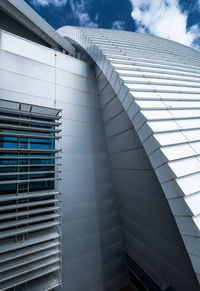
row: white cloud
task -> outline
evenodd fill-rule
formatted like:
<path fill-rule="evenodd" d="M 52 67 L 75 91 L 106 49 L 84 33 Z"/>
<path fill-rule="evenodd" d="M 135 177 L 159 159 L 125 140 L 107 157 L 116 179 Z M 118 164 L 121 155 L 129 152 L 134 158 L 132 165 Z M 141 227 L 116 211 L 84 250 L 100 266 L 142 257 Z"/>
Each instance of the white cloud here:
<path fill-rule="evenodd" d="M 31 0 L 31 3 L 35 6 L 47 6 L 51 4 L 57 6 L 64 6 L 62 5 L 66 4 L 67 0 Z"/>
<path fill-rule="evenodd" d="M 98 15 L 95 16 L 95 21 L 92 21 L 92 20 L 86 10 L 86 1 L 84 0 L 80 0 L 82 1 L 78 2 L 74 0 L 70 0 L 70 4 L 73 14 L 73 16 L 77 18 L 80 26 L 93 27 L 98 27 L 98 23 L 96 22 L 98 19 Z"/>
<path fill-rule="evenodd" d="M 112 22 L 111 26 L 113 30 L 114 29 L 123 30 L 124 29 L 125 21 L 117 20 L 113 22 Z"/>
<path fill-rule="evenodd" d="M 129 0 L 132 4 L 133 9 L 131 15 L 135 21 L 139 32 L 144 32 L 176 41 L 183 44 L 190 46 L 194 46 L 193 41 L 200 36 L 200 31 L 198 25 L 195 25 L 187 29 L 187 19 L 188 15 L 184 12 L 181 11 L 178 5 L 177 0 Z"/>

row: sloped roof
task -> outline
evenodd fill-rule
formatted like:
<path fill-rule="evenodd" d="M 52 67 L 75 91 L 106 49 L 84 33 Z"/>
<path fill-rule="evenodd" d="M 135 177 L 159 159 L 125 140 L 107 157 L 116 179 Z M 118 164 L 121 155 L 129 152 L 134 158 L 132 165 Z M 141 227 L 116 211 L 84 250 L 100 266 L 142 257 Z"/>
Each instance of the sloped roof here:
<path fill-rule="evenodd" d="M 81 45 L 94 60 L 104 74 L 118 96 L 132 123 L 135 128 L 160 182 L 173 214 L 199 282 L 200 282 L 200 82 L 200 52 L 172 41 L 148 35 L 130 32 L 90 28 L 62 27 L 57 31 L 64 37 L 70 37 Z"/>

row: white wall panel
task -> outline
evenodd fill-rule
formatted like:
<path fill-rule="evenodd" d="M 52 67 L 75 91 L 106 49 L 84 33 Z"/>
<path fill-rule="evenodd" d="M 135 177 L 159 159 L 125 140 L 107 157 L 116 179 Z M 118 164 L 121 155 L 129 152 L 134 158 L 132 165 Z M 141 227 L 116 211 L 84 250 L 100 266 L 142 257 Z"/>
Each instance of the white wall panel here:
<path fill-rule="evenodd" d="M 59 108 L 63 108 L 63 105 L 65 105 L 65 115 L 63 115 L 63 121 L 64 119 L 66 120 L 65 122 L 66 124 L 67 120 L 71 120 L 90 123 L 90 122 L 95 125 L 96 124 L 101 124 L 101 118 L 99 110 L 89 108 L 81 106 L 77 106 L 77 105 L 63 103 L 58 101 L 57 104 L 57 105 Z"/>
<path fill-rule="evenodd" d="M 56 89 L 56 98 L 58 101 L 76 105 L 94 108 L 98 109 L 99 105 L 98 100 L 95 95 L 90 93 L 81 91 L 76 88 L 69 88 L 62 86 L 57 86 Z"/>
<path fill-rule="evenodd" d="M 49 99 L 54 99 L 54 95 L 55 87 L 53 83 L 41 81 L 41 80 L 31 78 L 17 74 L 10 72 L 1 70 L 0 73 L 0 85 L 3 90 L 7 90 L 12 91 L 18 93 L 26 94 L 31 96 L 42 97 L 48 96 Z"/>
<path fill-rule="evenodd" d="M 96 93 L 96 90 L 95 81 L 91 79 L 77 75 L 71 73 L 63 70 L 57 69 L 56 72 L 56 81 L 58 85 L 60 85 L 71 88 L 86 92 L 91 93 Z"/>
<path fill-rule="evenodd" d="M 54 82 L 55 78 L 55 69 L 51 66 L 44 63 L 40 63 L 37 61 L 32 60 L 19 55 L 13 54 L 9 52 L 1 50 L 0 53 L 0 65 L 2 70 L 10 71 L 15 73 L 18 74 L 37 79 L 49 82 Z"/>
<path fill-rule="evenodd" d="M 110 169 L 108 163 L 107 151 L 104 131 L 96 88 L 95 75 L 92 67 L 84 62 L 7 33 L 1 31 L 0 70 L 1 77 L 0 86 L 1 98 L 8 100 L 19 101 L 46 106 L 50 106 L 62 109 L 62 201 L 63 223 L 62 229 L 63 253 L 63 290 L 77 291 L 82 290 L 108 290 L 106 285 L 112 283 L 113 289 L 123 285 L 128 281 L 125 263 L 122 257 L 121 234 L 119 228 L 119 216 L 117 212 L 115 192 L 112 185 Z"/>
<path fill-rule="evenodd" d="M 9 87 L 4 90 L 0 89 L 0 95 L 2 99 L 19 102 L 24 102 L 24 101 L 34 104 L 39 104 L 42 106 L 46 106 L 48 103 L 48 106 L 54 107 L 54 99 L 49 99 L 46 95 L 43 99 L 43 97 L 31 96 L 23 93 L 19 91 L 19 92 L 10 91 L 9 88 Z"/>
<path fill-rule="evenodd" d="M 1 31 L 0 36 L 1 34 L 1 50 L 10 52 L 11 53 L 25 57 L 51 66 L 54 66 L 55 62 L 55 52 L 52 50 L 30 41 L 28 41 L 20 37 L 14 35 L 7 32 Z"/>
<path fill-rule="evenodd" d="M 103 138 L 104 132 L 103 126 L 100 124 L 90 124 L 87 122 L 83 122 L 79 120 L 62 119 L 63 128 L 66 130 L 63 133 L 63 135 L 70 136 L 72 136 L 84 138 L 100 139 Z"/>
<path fill-rule="evenodd" d="M 70 72 L 73 74 L 78 75 L 83 78 L 83 77 L 87 78 L 94 79 L 94 76 L 92 67 L 86 63 L 76 59 L 73 59 L 73 66 L 70 65 L 71 61 L 71 57 L 69 56 L 67 56 L 61 53 L 58 53 L 56 59 L 56 64 L 57 68 L 61 69 L 65 71 Z"/>

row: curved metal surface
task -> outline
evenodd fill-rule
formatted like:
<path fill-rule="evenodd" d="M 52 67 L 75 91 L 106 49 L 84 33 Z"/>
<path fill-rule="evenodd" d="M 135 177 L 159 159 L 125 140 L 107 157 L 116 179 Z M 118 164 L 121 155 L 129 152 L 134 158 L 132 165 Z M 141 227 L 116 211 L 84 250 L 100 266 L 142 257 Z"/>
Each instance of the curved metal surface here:
<path fill-rule="evenodd" d="M 57 31 L 64 37 L 68 37 L 80 44 L 93 59 L 102 71 L 114 90 L 128 115 L 141 141 L 155 171 L 166 197 L 184 242 L 195 272 L 200 283 L 200 88 L 199 84 L 200 78 L 200 52 L 175 42 L 148 35 L 130 32 L 100 29 L 73 27 L 62 27 Z"/>

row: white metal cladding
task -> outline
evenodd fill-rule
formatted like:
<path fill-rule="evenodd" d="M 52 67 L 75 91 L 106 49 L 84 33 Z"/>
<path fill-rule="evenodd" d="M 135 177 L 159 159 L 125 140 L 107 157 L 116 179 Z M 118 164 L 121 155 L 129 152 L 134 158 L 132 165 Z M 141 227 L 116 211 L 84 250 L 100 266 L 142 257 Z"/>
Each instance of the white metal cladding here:
<path fill-rule="evenodd" d="M 115 91 L 134 126 L 161 184 L 181 234 L 198 279 L 200 283 L 200 82 L 200 53 L 188 47 L 165 39 L 143 34 L 121 31 L 72 27 L 62 27 L 58 31 L 62 36 L 71 38 L 79 43 L 95 61 L 106 77 Z"/>
<path fill-rule="evenodd" d="M 60 110 L 39 106 L 4 100 L 0 100 L 0 290 L 14 290 L 18 287 L 30 290 L 47 290 L 55 288 L 61 285 L 60 277 L 61 261 L 61 242 L 60 238 L 61 230 L 61 197 L 60 186 L 58 182 L 60 179 L 60 150 L 55 143 L 60 137 Z"/>
<path fill-rule="evenodd" d="M 62 259 L 63 289 L 76 290 L 93 290 L 98 286 L 103 289 L 105 285 L 108 290 L 114 290 L 128 284 L 127 271 L 121 241 L 121 235 L 116 207 L 115 192 L 112 186 L 105 142 L 105 138 L 99 105 L 98 95 L 96 93 L 96 83 L 93 68 L 86 63 L 77 59 L 24 39 L 6 32 L 0 31 L 1 40 L 0 61 L 0 91 L 3 99 L 19 102 L 26 102 L 31 104 L 62 108 L 62 141 L 58 140 L 62 145 L 62 220 L 63 224 L 62 231 Z M 43 290 L 41 280 L 34 280 L 38 283 L 37 290 Z M 53 282 L 52 277 L 48 277 L 48 282 Z M 51 234 L 50 232 L 47 239 L 50 240 Z M 50 265 L 47 271 L 51 270 Z M 34 233 L 30 233 L 29 237 Z"/>

